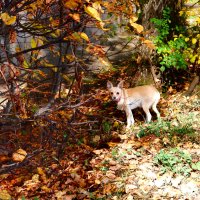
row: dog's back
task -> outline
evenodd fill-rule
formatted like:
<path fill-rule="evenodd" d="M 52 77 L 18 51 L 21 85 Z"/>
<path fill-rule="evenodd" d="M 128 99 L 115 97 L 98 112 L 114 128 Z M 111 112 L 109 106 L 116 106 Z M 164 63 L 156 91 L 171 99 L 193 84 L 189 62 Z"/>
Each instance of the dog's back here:
<path fill-rule="evenodd" d="M 157 104 L 160 98 L 160 94 L 156 88 L 151 85 L 147 85 L 143 86 L 139 86 L 134 88 L 125 89 L 129 103 L 134 102 L 140 101 L 140 105 L 138 102 L 138 106 L 135 107 L 140 107 L 145 106 L 150 108 L 156 101 L 156 105 Z M 131 109 L 134 109 L 134 104 L 133 105 Z"/>

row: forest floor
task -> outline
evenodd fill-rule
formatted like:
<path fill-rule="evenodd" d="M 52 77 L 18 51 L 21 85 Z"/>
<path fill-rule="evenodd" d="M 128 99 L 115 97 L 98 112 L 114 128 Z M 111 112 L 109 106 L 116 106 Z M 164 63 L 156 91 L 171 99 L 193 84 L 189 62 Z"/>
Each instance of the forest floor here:
<path fill-rule="evenodd" d="M 92 116 L 98 113 L 99 118 L 93 117 L 93 119 L 100 119 L 101 125 L 90 124 L 85 128 L 74 128 L 70 139 L 67 135 L 68 127 L 61 133 L 59 128 L 60 124 L 50 126 L 46 121 L 41 120 L 38 125 L 35 121 L 31 127 L 16 130 L 15 132 L 7 130 L 0 133 L 0 159 L 1 163 L 0 176 L 0 199 L 4 200 L 11 199 L 25 200 L 26 199 L 42 200 L 50 199 L 65 200 L 80 199 L 107 200 L 160 199 L 195 200 L 200 199 L 200 103 L 198 96 L 200 90 L 196 89 L 191 97 L 185 97 L 182 92 L 177 92 L 171 88 L 168 95 L 162 98 L 159 104 L 162 119 L 159 123 L 155 118 L 151 124 L 145 124 L 143 118 L 143 113 L 139 112 L 135 115 L 136 123 L 129 132 L 125 130 L 125 114 L 116 110 L 116 106 L 109 99 L 109 95 L 105 88 L 96 88 L 92 90 L 94 97 L 94 101 L 89 105 L 83 105 L 79 108 L 82 113 L 88 113 Z M 69 113 L 65 110 L 52 114 L 49 119 L 60 120 L 62 123 L 69 118 Z M 84 122 L 87 117 L 85 114 L 85 118 L 81 117 L 80 122 Z"/>

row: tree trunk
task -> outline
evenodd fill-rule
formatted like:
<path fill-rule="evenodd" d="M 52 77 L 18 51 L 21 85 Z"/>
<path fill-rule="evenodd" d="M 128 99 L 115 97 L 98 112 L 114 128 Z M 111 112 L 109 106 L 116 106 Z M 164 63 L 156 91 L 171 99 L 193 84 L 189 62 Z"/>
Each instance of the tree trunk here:
<path fill-rule="evenodd" d="M 199 76 L 195 76 L 189 87 L 189 88 L 185 94 L 185 96 L 190 96 L 198 83 L 199 83 Z"/>
<path fill-rule="evenodd" d="M 150 24 L 150 19 L 156 17 L 156 18 L 160 18 L 162 16 L 162 12 L 165 7 L 167 7 L 171 8 L 173 12 L 171 13 L 174 15 L 178 15 L 180 13 L 176 12 L 179 11 L 181 8 L 183 4 L 183 0 L 174 1 L 168 0 L 161 0 L 163 1 L 157 0 L 149 0 L 148 2 L 142 5 L 140 5 L 142 9 L 142 24 L 146 30 L 153 28 L 151 22 Z M 177 21 L 178 17 L 173 16 L 175 17 L 172 18 Z"/>

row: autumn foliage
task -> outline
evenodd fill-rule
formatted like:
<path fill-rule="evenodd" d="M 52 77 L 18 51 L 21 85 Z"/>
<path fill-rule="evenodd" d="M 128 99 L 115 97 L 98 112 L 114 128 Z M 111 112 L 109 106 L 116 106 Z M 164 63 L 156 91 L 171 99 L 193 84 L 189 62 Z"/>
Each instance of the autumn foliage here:
<path fill-rule="evenodd" d="M 132 1 L 109 1 L 69 0 L 31 0 L 17 1 L 13 0 L 8 2 L 0 2 L 1 13 L 0 17 L 1 29 L 0 35 L 3 41 L 1 49 L 3 55 L 1 63 L 7 68 L 6 74 L 2 69 L 1 74 L 3 79 L 2 83 L 6 84 L 10 92 L 7 91 L 8 97 L 11 104 L 18 104 L 14 112 L 19 112 L 26 117 L 28 116 L 27 110 L 20 101 L 15 102 L 13 95 L 16 96 L 16 89 L 19 95 L 30 97 L 31 94 L 39 93 L 47 96 L 49 100 L 45 103 L 51 102 L 52 103 L 59 92 L 61 88 L 62 82 L 67 83 L 67 89 L 74 87 L 80 91 L 81 83 L 80 78 L 83 74 L 87 74 L 87 61 L 92 56 L 101 58 L 101 62 L 107 62 L 105 58 L 106 54 L 105 50 L 99 45 L 99 37 L 104 32 L 110 30 L 109 25 L 116 21 L 119 16 L 123 16 L 123 19 L 130 23 L 133 28 L 139 33 L 143 32 L 143 27 L 135 22 L 138 18 L 134 11 L 134 6 L 138 5 L 137 0 L 134 5 Z M 20 87 L 22 83 L 29 87 L 22 95 Z M 12 72 L 15 75 L 11 77 L 8 75 Z M 100 30 L 101 34 L 97 34 Z"/>

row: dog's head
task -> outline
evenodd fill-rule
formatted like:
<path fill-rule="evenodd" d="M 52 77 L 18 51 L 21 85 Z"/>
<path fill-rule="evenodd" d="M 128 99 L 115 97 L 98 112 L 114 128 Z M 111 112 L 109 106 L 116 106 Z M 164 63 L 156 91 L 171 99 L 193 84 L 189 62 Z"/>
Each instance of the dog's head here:
<path fill-rule="evenodd" d="M 123 94 L 123 89 L 122 91 L 123 87 L 123 82 L 125 81 L 120 81 L 118 85 L 115 87 L 113 87 L 113 85 L 109 80 L 107 83 L 107 87 L 110 93 L 111 97 L 113 101 L 119 102 Z"/>

